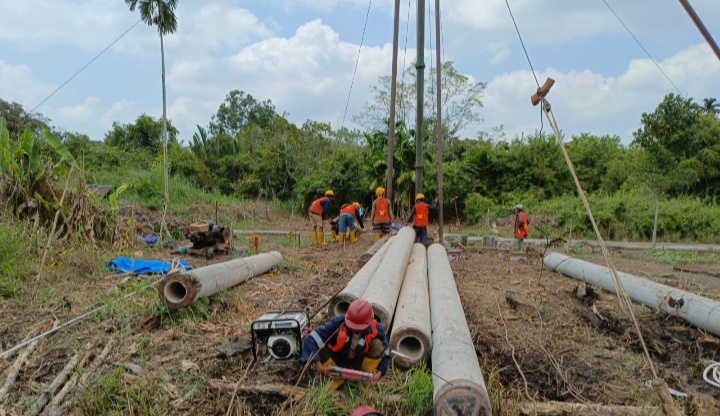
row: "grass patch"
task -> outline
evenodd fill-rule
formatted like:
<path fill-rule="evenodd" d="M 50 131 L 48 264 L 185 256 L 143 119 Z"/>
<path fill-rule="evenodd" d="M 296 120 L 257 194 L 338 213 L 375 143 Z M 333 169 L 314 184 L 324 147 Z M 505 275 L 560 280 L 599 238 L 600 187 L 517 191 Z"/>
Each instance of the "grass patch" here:
<path fill-rule="evenodd" d="M 703 263 L 717 264 L 720 263 L 720 254 L 712 253 L 672 250 L 665 250 L 658 249 L 654 250 L 647 250 L 646 253 L 659 263 L 672 264 Z"/>
<path fill-rule="evenodd" d="M 13 298 L 18 296 L 24 291 L 24 282 L 33 272 L 33 258 L 36 257 L 35 253 L 35 245 L 32 237 L 22 225 L 15 222 L 11 222 L 0 216 L 0 300 L 7 298 Z"/>
<path fill-rule="evenodd" d="M 123 376 L 123 368 L 116 369 L 99 377 L 84 390 L 79 399 L 79 409 L 83 415 L 97 415 L 120 414 L 145 415 L 152 416 L 165 414 L 156 406 L 162 401 L 159 395 L 161 390 L 146 383 L 134 381 L 130 384 Z"/>

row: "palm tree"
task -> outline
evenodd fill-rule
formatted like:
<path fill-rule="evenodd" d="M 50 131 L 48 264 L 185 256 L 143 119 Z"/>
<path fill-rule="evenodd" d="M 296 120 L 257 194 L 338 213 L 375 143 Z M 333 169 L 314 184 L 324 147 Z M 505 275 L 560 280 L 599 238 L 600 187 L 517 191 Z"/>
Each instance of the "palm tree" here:
<path fill-rule="evenodd" d="M 702 111 L 706 114 L 711 114 L 716 115 L 720 114 L 720 103 L 714 98 L 705 98 L 703 100 Z"/>
<path fill-rule="evenodd" d="M 167 131 L 166 100 L 165 74 L 164 51 L 164 45 L 163 36 L 169 34 L 176 32 L 178 27 L 177 18 L 174 11 L 178 5 L 178 0 L 124 0 L 132 13 L 137 7 L 140 11 L 141 19 L 150 26 L 156 25 L 160 37 L 162 69 L 163 118 L 163 126 L 162 130 L 163 142 L 164 182 L 164 195 L 163 225 L 169 202 L 168 167 L 167 142 L 168 144 Z"/>

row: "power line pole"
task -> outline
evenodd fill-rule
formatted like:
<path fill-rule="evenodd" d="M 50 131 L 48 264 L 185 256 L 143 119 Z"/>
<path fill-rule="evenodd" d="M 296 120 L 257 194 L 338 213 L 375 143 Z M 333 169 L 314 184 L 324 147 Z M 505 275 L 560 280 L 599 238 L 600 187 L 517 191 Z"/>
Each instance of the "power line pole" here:
<path fill-rule="evenodd" d="M 443 230 L 444 226 L 443 213 L 443 181 L 442 142 L 443 130 L 441 121 L 441 67 L 441 49 L 440 18 L 440 0 L 435 0 L 436 50 L 436 80 L 437 102 L 437 117 L 436 125 L 437 137 L 437 142 L 438 182 L 438 213 L 439 235 L 439 243 L 443 244 Z"/>
<path fill-rule="evenodd" d="M 425 66 L 424 59 L 424 37 L 425 25 L 424 21 L 425 9 L 425 0 L 417 0 L 417 49 L 416 76 L 416 131 L 415 136 L 416 158 L 415 167 L 416 171 L 415 180 L 415 194 L 423 193 L 424 171 L 424 156 L 423 147 L 424 143 L 423 122 L 424 100 L 424 70 Z"/>
<path fill-rule="evenodd" d="M 688 0 L 679 0 L 681 4 L 684 8 L 697 27 L 708 44 L 714 52 L 720 61 L 720 49 L 707 29 L 694 10 L 690 4 Z"/>
<path fill-rule="evenodd" d="M 393 35 L 393 46 L 391 86 L 390 109 L 388 148 L 388 163 L 386 193 L 391 205 L 393 200 L 393 176 L 394 154 L 395 122 L 396 89 L 397 75 L 398 45 L 399 20 L 400 0 L 395 0 Z"/>

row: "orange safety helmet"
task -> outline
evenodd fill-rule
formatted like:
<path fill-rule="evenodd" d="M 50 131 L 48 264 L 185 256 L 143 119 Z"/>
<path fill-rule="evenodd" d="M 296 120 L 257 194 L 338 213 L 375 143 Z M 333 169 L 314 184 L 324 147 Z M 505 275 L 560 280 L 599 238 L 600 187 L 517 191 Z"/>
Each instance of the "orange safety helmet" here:
<path fill-rule="evenodd" d="M 351 303 L 345 315 L 345 323 L 348 328 L 355 331 L 364 331 L 370 324 L 374 317 L 374 313 L 371 304 L 363 299 L 358 299 Z"/>

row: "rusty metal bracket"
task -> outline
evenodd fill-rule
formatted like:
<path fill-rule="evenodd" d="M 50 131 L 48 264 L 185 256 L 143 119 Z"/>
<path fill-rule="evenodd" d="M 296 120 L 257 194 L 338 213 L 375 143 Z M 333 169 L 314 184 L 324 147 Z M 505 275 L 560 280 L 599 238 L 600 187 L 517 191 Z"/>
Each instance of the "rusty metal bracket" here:
<path fill-rule="evenodd" d="M 555 81 L 554 79 L 548 77 L 544 84 L 538 88 L 536 93 L 531 96 L 531 102 L 533 106 L 535 106 L 540 103 L 549 92 L 553 85 L 554 85 Z"/>

